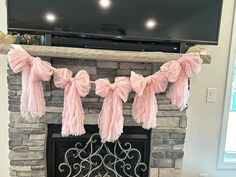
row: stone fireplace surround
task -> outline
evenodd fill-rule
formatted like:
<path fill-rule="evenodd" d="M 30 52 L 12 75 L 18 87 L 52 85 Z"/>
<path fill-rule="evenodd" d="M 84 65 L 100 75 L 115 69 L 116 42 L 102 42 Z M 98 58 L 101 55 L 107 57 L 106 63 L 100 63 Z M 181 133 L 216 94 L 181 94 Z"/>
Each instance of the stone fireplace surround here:
<path fill-rule="evenodd" d="M 9 92 L 8 97 L 10 117 L 9 130 L 9 141 L 10 177 L 27 177 L 42 177 L 47 176 L 46 157 L 47 124 L 61 124 L 63 104 L 63 95 L 64 91 L 55 87 L 52 81 L 43 83 L 47 112 L 44 117 L 27 122 L 20 114 L 21 74 L 14 74 L 9 68 L 8 73 L 8 86 Z M 159 109 L 157 116 L 157 128 L 153 129 L 152 140 L 151 173 L 151 177 L 182 177 L 182 161 L 184 153 L 183 149 L 184 145 L 187 121 L 186 112 L 181 112 L 174 106 L 170 102 L 165 93 L 156 95 Z M 45 58 L 43 59 L 51 62 L 53 67 L 60 68 L 67 67 L 75 74 L 80 70 L 85 69 L 90 75 L 90 79 L 94 80 L 98 78 L 108 78 L 113 83 L 115 76 L 130 76 L 131 70 L 146 76 L 151 74 L 159 69 L 160 64 L 152 63 L 109 62 L 79 59 L 74 60 L 70 59 Z M 82 99 L 85 115 L 85 124 L 97 124 L 97 118 L 102 106 L 103 99 L 95 95 L 94 86 L 93 84 L 89 95 Z M 131 113 L 132 104 L 134 96 L 134 92 L 130 93 L 128 102 L 123 104 L 123 112 L 125 119 L 125 125 L 130 126 L 140 126 L 133 121 Z"/>

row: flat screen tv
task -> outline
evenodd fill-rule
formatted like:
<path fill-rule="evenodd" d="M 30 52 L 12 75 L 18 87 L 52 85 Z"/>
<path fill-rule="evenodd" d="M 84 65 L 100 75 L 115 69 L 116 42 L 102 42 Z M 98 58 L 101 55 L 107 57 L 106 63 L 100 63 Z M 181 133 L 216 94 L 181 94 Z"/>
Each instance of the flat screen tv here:
<path fill-rule="evenodd" d="M 76 36 L 84 38 L 89 38 L 114 39 L 126 41 L 147 41 L 156 42 L 160 41 L 208 44 L 218 44 L 218 39 L 222 5 L 222 0 L 8 0 L 7 4 L 8 8 L 8 30 L 19 32 L 31 32 L 39 34 L 48 34 L 70 36 Z"/>

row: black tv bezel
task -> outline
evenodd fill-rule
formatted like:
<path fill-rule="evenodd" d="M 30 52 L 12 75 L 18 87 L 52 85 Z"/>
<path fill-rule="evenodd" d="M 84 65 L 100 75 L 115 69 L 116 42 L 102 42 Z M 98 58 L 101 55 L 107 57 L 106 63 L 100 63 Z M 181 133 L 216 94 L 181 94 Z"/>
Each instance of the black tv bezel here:
<path fill-rule="evenodd" d="M 170 43 L 185 43 L 193 45 L 196 44 L 214 45 L 218 45 L 220 32 L 221 20 L 222 16 L 223 0 L 221 0 L 220 4 L 221 8 L 219 13 L 218 26 L 216 31 L 217 33 L 217 37 L 216 41 L 199 40 L 189 39 L 184 39 L 164 38 L 152 38 L 132 37 L 119 36 L 111 35 L 106 35 L 87 33 L 81 33 L 61 31 L 44 30 L 36 29 L 16 28 L 14 28 L 10 27 L 9 21 L 10 17 L 9 2 L 11 0 L 6 0 L 7 12 L 7 20 L 8 32 L 14 32 L 32 34 L 36 34 L 41 35 L 48 34 L 56 36 L 61 36 L 76 37 L 89 39 L 90 38 L 94 39 L 109 40 L 115 40 L 127 42 L 131 41 L 134 42 L 148 42 L 153 43 L 157 42 Z"/>

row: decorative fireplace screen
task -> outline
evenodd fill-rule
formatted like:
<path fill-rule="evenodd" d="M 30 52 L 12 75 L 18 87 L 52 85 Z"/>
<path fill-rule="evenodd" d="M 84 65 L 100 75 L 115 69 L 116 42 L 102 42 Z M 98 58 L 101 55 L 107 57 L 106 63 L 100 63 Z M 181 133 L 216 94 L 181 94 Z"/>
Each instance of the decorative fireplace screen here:
<path fill-rule="evenodd" d="M 47 157 L 48 177 L 148 177 L 149 175 L 151 131 L 144 130 L 140 127 L 125 127 L 124 132 L 118 141 L 114 143 L 101 143 L 99 134 L 98 133 L 98 127 L 93 125 L 85 127 L 87 132 L 85 135 L 74 137 L 73 136 L 64 138 L 60 134 L 60 125 L 48 125 Z"/>

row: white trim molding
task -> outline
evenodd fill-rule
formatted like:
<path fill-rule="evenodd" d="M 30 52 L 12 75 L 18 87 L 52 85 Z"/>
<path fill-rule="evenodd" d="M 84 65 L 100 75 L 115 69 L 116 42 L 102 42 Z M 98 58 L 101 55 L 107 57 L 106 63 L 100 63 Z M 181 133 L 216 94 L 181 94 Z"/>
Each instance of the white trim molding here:
<path fill-rule="evenodd" d="M 225 91 L 225 95 L 223 111 L 223 117 L 221 126 L 221 130 L 219 146 L 218 160 L 218 164 L 217 165 L 218 169 L 223 169 L 227 170 L 236 169 L 236 162 L 225 162 L 224 159 L 225 149 L 227 130 L 228 120 L 230 108 L 230 104 L 231 98 L 232 88 L 233 76 L 234 68 L 236 57 L 236 5 L 235 7 L 236 4 L 234 4 L 234 10 L 233 23 L 231 37 L 231 42 L 229 54 L 229 58 L 226 83 Z"/>

